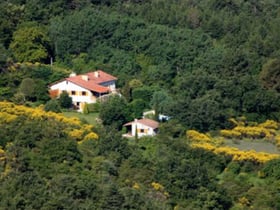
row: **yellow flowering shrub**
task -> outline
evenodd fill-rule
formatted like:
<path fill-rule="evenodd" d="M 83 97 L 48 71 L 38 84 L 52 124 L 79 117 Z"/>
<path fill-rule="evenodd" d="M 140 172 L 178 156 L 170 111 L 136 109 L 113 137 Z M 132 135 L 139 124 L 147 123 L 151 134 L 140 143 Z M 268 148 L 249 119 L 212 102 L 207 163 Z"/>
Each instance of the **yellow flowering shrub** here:
<path fill-rule="evenodd" d="M 97 134 L 92 131 L 93 125 L 84 124 L 77 118 L 69 118 L 65 117 L 61 114 L 50 112 L 44 112 L 43 107 L 31 108 L 15 104 L 8 102 L 0 102 L 0 125 L 3 123 L 9 123 L 16 119 L 19 116 L 24 117 L 26 121 L 31 120 L 36 120 L 45 121 L 47 120 L 51 122 L 52 120 L 61 123 L 63 126 L 65 134 L 66 133 L 72 138 L 78 141 L 93 139 L 97 139 L 98 138 Z"/>
<path fill-rule="evenodd" d="M 97 134 L 93 132 L 91 132 L 87 134 L 84 138 L 84 140 L 93 140 L 98 138 Z"/>
<path fill-rule="evenodd" d="M 250 205 L 250 201 L 245 197 L 244 196 L 238 199 L 238 203 L 242 206 L 249 206 Z"/>
<path fill-rule="evenodd" d="M 229 121 L 231 123 L 235 126 L 245 126 L 246 122 L 246 117 L 242 116 L 240 117 L 236 118 L 238 119 L 232 118 L 230 118 Z"/>
<path fill-rule="evenodd" d="M 163 194 L 165 195 L 163 196 L 169 197 L 170 196 L 168 192 L 165 191 Z"/>
<path fill-rule="evenodd" d="M 73 130 L 68 132 L 68 135 L 73 138 L 79 141 L 83 139 L 84 131 L 80 129 L 75 129 Z"/>
<path fill-rule="evenodd" d="M 266 120 L 265 122 L 258 125 L 260 127 L 271 129 L 278 130 L 279 128 L 279 123 L 275 121 L 271 120 Z"/>
<path fill-rule="evenodd" d="M 227 120 L 235 126 L 237 126 L 241 123 L 239 122 L 235 119 L 233 118 L 229 118 L 231 119 Z"/>
<path fill-rule="evenodd" d="M 239 138 L 237 139 L 246 138 L 254 138 L 252 139 L 260 138 L 273 139 L 276 134 L 276 130 L 280 129 L 279 128 L 279 124 L 276 122 L 272 120 L 268 120 L 263 123 L 257 125 L 257 124 L 253 126 L 245 126 L 245 125 L 244 121 L 243 123 L 238 122 L 234 119 L 230 119 L 230 121 L 237 126 L 230 130 L 221 130 L 220 133 L 223 137 L 228 138 Z"/>
<path fill-rule="evenodd" d="M 241 139 L 242 135 L 239 131 L 233 130 L 227 130 L 225 129 L 220 131 L 221 136 L 232 139 L 233 138 Z"/>
<path fill-rule="evenodd" d="M 140 189 L 140 186 L 136 181 L 132 187 L 133 188 L 137 190 Z"/>
<path fill-rule="evenodd" d="M 152 182 L 151 184 L 153 188 L 157 191 L 163 191 L 164 189 L 164 188 L 161 184 L 156 182 Z"/>
<path fill-rule="evenodd" d="M 196 141 L 201 142 L 199 141 L 206 142 L 211 142 L 211 138 L 205 134 L 201 133 L 197 132 L 199 131 L 192 130 L 188 130 L 186 133 L 188 139 L 190 139 L 192 141 Z"/>
<path fill-rule="evenodd" d="M 247 151 L 243 151 L 233 147 L 222 146 L 222 144 L 217 144 L 215 140 L 220 138 L 212 138 L 208 135 L 203 134 L 193 130 L 187 131 L 187 136 L 191 142 L 191 146 L 195 148 L 201 148 L 213 152 L 217 154 L 231 156 L 233 160 L 240 161 L 247 161 L 247 160 L 258 163 L 263 163 L 276 158 L 280 158 L 280 155 L 276 154 L 272 154 L 261 152 L 257 152 L 253 150 Z M 250 126 L 245 126 L 245 122 L 242 120 L 241 122 L 234 119 L 230 119 L 232 123 L 236 125 L 232 130 L 221 130 L 220 133 L 222 137 L 234 139 L 251 138 L 259 138 L 274 139 L 277 146 L 280 147 L 280 135 L 276 137 L 277 130 L 279 126 L 277 122 L 271 120 L 267 120 L 267 121 L 258 125 Z"/>
<path fill-rule="evenodd" d="M 0 148 L 0 162 L 4 161 L 5 159 L 5 151 L 4 150 Z"/>
<path fill-rule="evenodd" d="M 270 160 L 275 159 L 280 157 L 280 155 L 276 154 L 272 154 L 261 152 L 257 152 L 253 150 L 247 151 L 242 151 L 237 148 L 224 146 L 225 147 L 215 147 L 214 145 L 207 143 L 194 143 L 193 142 L 192 147 L 197 148 L 201 148 L 206 150 L 211 151 L 217 154 L 223 155 L 227 155 L 231 156 L 233 160 L 240 161 L 244 161 L 249 160 L 253 162 L 260 163 L 264 163 Z"/>
<path fill-rule="evenodd" d="M 6 113 L 12 115 L 19 116 L 23 116 L 27 118 L 28 119 L 40 119 L 38 120 L 52 119 L 63 123 L 71 126 L 75 126 L 80 127 L 81 123 L 79 119 L 77 118 L 69 118 L 65 117 L 61 114 L 59 114 L 51 112 L 45 112 L 42 107 L 32 108 L 27 107 L 20 105 L 16 105 L 12 103 L 8 102 L 0 102 L 0 113 Z"/>
<path fill-rule="evenodd" d="M 1 112 L 0 115 L 0 123 L 9 123 L 13 121 L 17 118 L 17 116 L 12 114 L 4 113 Z"/>
<path fill-rule="evenodd" d="M 241 133 L 243 137 L 247 137 L 258 138 L 259 136 L 259 139 L 262 134 L 260 130 L 255 129 L 255 127 L 248 127 L 238 126 L 233 129 L 233 130 Z"/>

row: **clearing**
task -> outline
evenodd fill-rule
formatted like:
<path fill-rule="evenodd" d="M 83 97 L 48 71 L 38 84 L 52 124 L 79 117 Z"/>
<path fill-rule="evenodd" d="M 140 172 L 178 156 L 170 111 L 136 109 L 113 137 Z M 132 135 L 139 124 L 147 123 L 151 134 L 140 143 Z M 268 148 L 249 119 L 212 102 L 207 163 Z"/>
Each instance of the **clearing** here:
<path fill-rule="evenodd" d="M 98 115 L 100 114 L 96 113 L 93 113 L 85 114 L 77 112 L 63 112 L 62 114 L 66 117 L 74 117 L 78 118 L 82 121 L 84 121 L 85 119 L 86 122 L 95 126 L 96 125 L 99 123 L 99 119 Z"/>
<path fill-rule="evenodd" d="M 226 146 L 235 147 L 243 151 L 250 150 L 254 150 L 257 152 L 263 152 L 273 154 L 280 154 L 280 152 L 275 145 L 271 143 L 264 140 L 244 140 L 232 141 L 234 140 L 225 139 L 225 142 Z"/>

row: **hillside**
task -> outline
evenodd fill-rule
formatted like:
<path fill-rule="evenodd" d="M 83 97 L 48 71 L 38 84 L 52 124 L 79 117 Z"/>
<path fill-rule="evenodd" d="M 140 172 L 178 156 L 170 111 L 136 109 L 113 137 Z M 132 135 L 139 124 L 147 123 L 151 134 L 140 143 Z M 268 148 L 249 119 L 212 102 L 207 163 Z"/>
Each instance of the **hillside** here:
<path fill-rule="evenodd" d="M 277 9 L 279 5 L 277 1 L 266 2 L 205 0 L 201 1 L 165 1 L 161 0 L 143 1 L 66 1 L 58 0 L 49 2 L 45 1 L 16 1 L 2 2 L 0 33 L 1 33 L 1 67 L 0 98 L 9 99 L 16 94 L 16 89 L 23 78 L 28 77 L 38 80 L 43 78 L 43 84 L 62 78 L 66 75 L 60 74 L 55 77 L 45 80 L 45 76 L 16 73 L 6 77 L 7 72 L 11 72 L 15 62 L 39 62 L 47 64 L 53 61 L 55 66 L 60 66 L 78 73 L 96 69 L 102 69 L 118 77 L 118 84 L 127 101 L 142 109 L 150 109 L 150 101 L 154 93 L 161 90 L 170 96 L 172 103 L 166 103 L 161 107 L 161 111 L 177 119 L 184 127 L 204 131 L 227 127 L 227 120 L 231 117 L 245 116 L 252 121 L 262 122 L 268 119 L 279 120 L 280 99 L 279 94 L 279 56 L 278 25 L 279 19 Z M 139 80 L 138 86 L 133 86 L 134 79 Z M 46 97 L 42 99 L 32 98 L 43 102 L 48 101 Z"/>
<path fill-rule="evenodd" d="M 279 26 L 280 20 L 279 1 L 219 0 L 103 0 L 6 0 L 0 2 L 0 209 L 196 209 L 279 209 L 279 197 L 280 93 L 280 55 Z M 106 101 L 93 104 L 86 104 L 81 113 L 73 113 L 72 100 L 67 93 L 57 99 L 49 93 L 49 85 L 74 73 L 81 74 L 101 69 L 117 78 L 117 90 L 123 97 L 110 97 Z M 122 124 L 142 117 L 143 111 L 154 110 L 155 116 L 163 114 L 169 117 L 169 121 L 160 123 L 158 135 L 152 137 L 125 139 L 121 136 L 126 131 Z"/>
<path fill-rule="evenodd" d="M 0 108 L 1 147 L 0 154 L 0 208 L 23 209 L 172 209 L 230 209 L 246 209 L 255 206 L 270 209 L 275 209 L 279 207 L 277 191 L 277 186 L 279 174 L 279 159 L 274 159 L 276 156 L 264 156 L 260 153 L 242 155 L 235 159 L 236 151 L 234 155 L 223 152 L 213 153 L 190 144 L 188 140 L 193 141 L 193 137 L 173 138 L 168 134 L 171 130 L 162 128 L 161 134 L 156 137 L 142 139 L 136 142 L 122 138 L 110 128 L 98 128 L 98 137 L 95 132 L 93 126 L 81 122 L 75 118 L 66 118 L 61 115 L 50 112 L 45 112 L 40 108 L 29 108 L 1 101 Z M 203 134 L 197 134 L 200 135 L 199 141 L 203 141 Z"/>

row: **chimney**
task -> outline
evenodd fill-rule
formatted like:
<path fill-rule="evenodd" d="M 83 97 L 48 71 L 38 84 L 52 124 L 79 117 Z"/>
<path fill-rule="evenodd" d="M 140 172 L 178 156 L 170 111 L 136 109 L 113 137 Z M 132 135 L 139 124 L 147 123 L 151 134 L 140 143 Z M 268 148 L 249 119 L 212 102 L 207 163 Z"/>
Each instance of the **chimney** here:
<path fill-rule="evenodd" d="M 75 77 L 76 75 L 75 71 L 74 73 L 73 71 L 70 75 L 70 77 Z"/>
<path fill-rule="evenodd" d="M 89 81 L 89 79 L 88 75 L 81 75 L 82 79 L 85 81 Z"/>
<path fill-rule="evenodd" d="M 98 78 L 100 76 L 98 71 L 95 71 L 94 74 L 95 77 Z"/>

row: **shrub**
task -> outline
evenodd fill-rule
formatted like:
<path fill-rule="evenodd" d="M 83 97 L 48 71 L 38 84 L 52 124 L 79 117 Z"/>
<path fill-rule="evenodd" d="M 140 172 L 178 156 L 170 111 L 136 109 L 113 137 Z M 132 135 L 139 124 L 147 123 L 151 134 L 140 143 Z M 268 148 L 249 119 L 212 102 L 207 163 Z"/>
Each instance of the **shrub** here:
<path fill-rule="evenodd" d="M 88 104 L 86 102 L 83 107 L 83 111 L 82 109 L 83 114 L 89 114 L 90 111 L 89 110 Z"/>
<path fill-rule="evenodd" d="M 100 102 L 95 102 L 97 103 L 92 103 L 88 104 L 88 109 L 90 113 L 95 112 L 99 112 L 100 110 Z"/>
<path fill-rule="evenodd" d="M 239 163 L 235 161 L 231 161 L 229 165 L 227 167 L 228 171 L 230 171 L 235 174 L 238 174 L 240 171 L 240 164 Z"/>
<path fill-rule="evenodd" d="M 72 106 L 72 99 L 68 94 L 66 91 L 63 91 L 60 96 L 59 99 L 60 106 L 63 108 L 71 108 Z"/>
<path fill-rule="evenodd" d="M 263 168 L 262 171 L 264 175 L 264 177 L 270 177 L 275 179 L 278 180 L 280 179 L 280 159 L 274 159 L 276 160 L 272 160 L 266 163 Z"/>
<path fill-rule="evenodd" d="M 223 137 L 230 138 L 230 139 L 235 138 L 236 138 L 240 139 L 242 135 L 241 134 L 239 131 L 233 130 L 221 130 L 220 133 Z"/>
<path fill-rule="evenodd" d="M 197 132 L 199 131 L 192 130 L 188 130 L 186 133 L 188 139 L 196 141 L 209 142 L 211 142 L 211 138 L 208 136 L 202 133 Z"/>
<path fill-rule="evenodd" d="M 58 113 L 61 112 L 61 108 L 59 102 L 55 99 L 53 99 L 49 101 L 45 104 L 44 109 L 46 111 L 50 111 Z"/>

